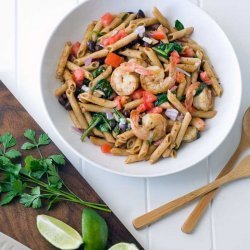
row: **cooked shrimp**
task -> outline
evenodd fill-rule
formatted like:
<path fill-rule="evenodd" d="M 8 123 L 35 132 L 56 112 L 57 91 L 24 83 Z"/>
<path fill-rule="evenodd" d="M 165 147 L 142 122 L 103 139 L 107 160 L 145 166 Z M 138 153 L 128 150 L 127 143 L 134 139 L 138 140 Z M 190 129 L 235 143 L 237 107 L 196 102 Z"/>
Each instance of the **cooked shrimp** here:
<path fill-rule="evenodd" d="M 210 110 L 213 106 L 213 102 L 212 91 L 206 87 L 205 87 L 201 93 L 195 97 L 194 97 L 193 101 L 193 105 L 196 109 L 204 111 L 206 111 Z"/>
<path fill-rule="evenodd" d="M 206 127 L 206 124 L 204 120 L 198 117 L 193 117 L 190 123 L 192 125 L 197 129 L 200 131 L 204 131 Z"/>
<path fill-rule="evenodd" d="M 190 112 L 192 111 L 192 107 L 195 93 L 196 93 L 196 90 L 200 87 L 200 83 L 198 82 L 196 82 L 192 84 L 187 88 L 185 103 L 185 105 L 188 111 Z"/>
<path fill-rule="evenodd" d="M 170 76 L 164 79 L 165 76 L 164 71 L 163 69 L 158 66 L 149 66 L 151 67 L 146 68 L 150 70 L 154 73 L 150 75 L 141 75 L 140 77 L 141 85 L 144 90 L 149 91 L 154 94 L 157 94 L 165 92 L 176 83 L 174 77 Z"/>
<path fill-rule="evenodd" d="M 131 125 L 133 133 L 139 138 L 143 140 L 149 140 L 156 141 L 160 139 L 164 136 L 166 135 L 167 120 L 161 115 L 160 114 L 152 113 L 146 114 L 146 115 L 142 117 L 142 125 L 139 125 L 139 111 L 135 110 L 133 110 L 130 115 L 131 121 Z"/>
<path fill-rule="evenodd" d="M 118 67 L 114 70 L 111 76 L 111 85 L 115 92 L 119 95 L 129 95 L 131 94 L 138 88 L 139 84 L 139 74 L 149 75 L 152 74 L 151 71 L 138 64 L 134 62 L 127 62 L 123 63 Z"/>

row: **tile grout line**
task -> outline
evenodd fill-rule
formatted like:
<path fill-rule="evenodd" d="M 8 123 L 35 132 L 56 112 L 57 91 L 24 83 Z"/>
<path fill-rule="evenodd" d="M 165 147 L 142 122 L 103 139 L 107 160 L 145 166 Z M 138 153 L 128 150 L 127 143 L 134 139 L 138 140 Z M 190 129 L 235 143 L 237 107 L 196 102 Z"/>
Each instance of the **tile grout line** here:
<path fill-rule="evenodd" d="M 147 178 L 145 178 L 145 209 L 146 211 L 144 212 L 148 212 L 150 208 L 149 190 L 149 179 Z M 151 248 L 151 239 L 150 234 L 151 236 L 150 231 L 150 225 L 147 229 L 147 240 L 148 250 L 152 249 Z"/>

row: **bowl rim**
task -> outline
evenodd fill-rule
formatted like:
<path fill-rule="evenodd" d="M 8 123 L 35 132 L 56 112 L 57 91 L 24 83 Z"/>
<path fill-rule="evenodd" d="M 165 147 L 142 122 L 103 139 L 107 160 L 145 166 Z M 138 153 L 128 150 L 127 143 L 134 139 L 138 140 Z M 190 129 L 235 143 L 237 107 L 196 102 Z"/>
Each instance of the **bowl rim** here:
<path fill-rule="evenodd" d="M 188 4 L 191 5 L 195 8 L 199 8 L 203 15 L 207 16 L 210 20 L 220 31 L 223 35 L 227 41 L 230 47 L 232 54 L 235 58 L 235 63 L 237 67 L 234 71 L 238 71 L 239 79 L 240 84 L 238 85 L 239 99 L 238 106 L 235 113 L 231 124 L 228 129 L 227 133 L 226 133 L 224 138 L 221 139 L 217 146 L 212 149 L 208 154 L 202 157 L 195 163 L 185 168 L 178 169 L 174 171 L 165 172 L 153 174 L 152 173 L 144 174 L 135 174 L 122 172 L 107 168 L 95 162 L 81 154 L 78 150 L 71 146 L 71 145 L 61 134 L 56 128 L 50 116 L 45 103 L 45 98 L 43 93 L 42 82 L 42 68 L 44 63 L 45 57 L 46 52 L 49 45 L 50 41 L 60 25 L 67 17 L 77 9 L 88 2 L 90 2 L 93 0 L 86 0 L 79 4 L 78 4 L 73 8 L 68 11 L 58 22 L 48 36 L 47 41 L 43 49 L 42 56 L 40 61 L 39 74 L 39 94 L 42 101 L 43 108 L 47 119 L 54 132 L 73 153 L 77 155 L 80 159 L 85 161 L 91 164 L 100 169 L 111 173 L 116 174 L 123 176 L 138 178 L 149 178 L 158 177 L 175 174 L 188 169 L 195 166 L 213 154 L 218 148 L 226 139 L 232 130 L 236 122 L 236 120 L 239 114 L 240 108 L 242 104 L 242 75 L 240 66 L 238 58 L 234 48 L 230 40 L 224 31 L 218 23 L 203 9 L 198 6 L 194 3 L 187 0 L 183 0 Z"/>

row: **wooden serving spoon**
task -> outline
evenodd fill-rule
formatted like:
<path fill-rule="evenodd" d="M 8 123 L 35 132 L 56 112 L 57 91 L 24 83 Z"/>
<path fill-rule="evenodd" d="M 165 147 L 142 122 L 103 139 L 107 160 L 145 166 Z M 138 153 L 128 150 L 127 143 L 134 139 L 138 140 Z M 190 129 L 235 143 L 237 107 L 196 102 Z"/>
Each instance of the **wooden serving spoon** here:
<path fill-rule="evenodd" d="M 250 148 L 250 108 L 248 108 L 244 115 L 242 125 L 241 139 L 239 144 L 238 147 L 233 155 L 225 166 L 217 177 L 217 179 L 223 176 L 232 170 L 232 169 L 242 152 L 243 152 L 247 149 Z M 217 190 L 215 190 L 205 195 L 204 195 L 195 207 L 187 219 L 184 223 L 182 227 L 182 231 L 186 233 L 190 233 L 193 231 L 199 220 L 205 211 L 209 204 L 215 196 L 217 192 Z"/>
<path fill-rule="evenodd" d="M 243 178 L 250 177 L 250 154 L 240 161 L 240 162 L 232 171 L 220 178 L 198 189 L 172 201 L 143 215 L 138 217 L 139 218 L 134 219 L 133 224 L 136 229 L 140 229 L 146 226 L 151 224 L 177 209 L 191 201 L 225 184 L 233 181 L 239 179 Z"/>

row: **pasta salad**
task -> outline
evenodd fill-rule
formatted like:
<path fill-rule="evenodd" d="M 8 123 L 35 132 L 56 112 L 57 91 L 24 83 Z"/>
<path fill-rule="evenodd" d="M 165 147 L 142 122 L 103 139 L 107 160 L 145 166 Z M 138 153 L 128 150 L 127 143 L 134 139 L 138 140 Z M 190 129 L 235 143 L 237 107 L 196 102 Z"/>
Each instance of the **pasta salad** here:
<path fill-rule="evenodd" d="M 146 17 L 141 9 L 137 13 L 129 12 L 124 12 L 117 14 L 106 13 L 97 20 L 92 21 L 86 28 L 81 42 L 67 42 L 62 52 L 56 71 L 56 76 L 62 83 L 55 91 L 58 101 L 68 112 L 76 130 L 81 132 L 81 140 L 85 141 L 87 137 L 94 144 L 100 146 L 103 153 L 109 153 L 116 156 L 126 156 L 126 164 L 141 161 L 148 161 L 152 164 L 163 158 L 176 157 L 178 149 L 185 143 L 189 143 L 199 138 L 202 131 L 206 130 L 206 120 L 215 117 L 214 102 L 215 97 L 222 95 L 223 90 L 220 84 L 219 79 L 204 49 L 196 42 L 190 38 L 194 30 L 194 27 L 186 27 L 177 19 L 173 27 L 167 18 L 155 6 L 152 11 L 153 17 Z"/>

